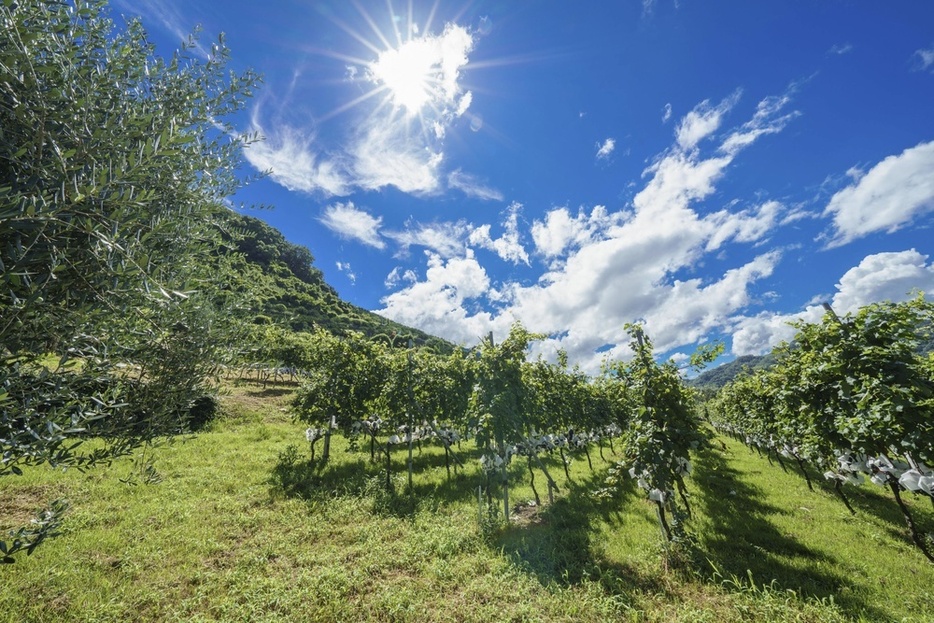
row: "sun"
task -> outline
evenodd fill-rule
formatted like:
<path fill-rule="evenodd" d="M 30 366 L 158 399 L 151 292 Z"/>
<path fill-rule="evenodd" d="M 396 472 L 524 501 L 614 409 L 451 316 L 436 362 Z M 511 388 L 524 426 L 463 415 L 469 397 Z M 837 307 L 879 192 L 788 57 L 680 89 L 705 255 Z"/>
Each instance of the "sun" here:
<path fill-rule="evenodd" d="M 360 88 L 356 96 L 319 118 L 319 122 L 340 114 L 369 100 L 379 98 L 380 104 L 373 109 L 373 115 L 383 115 L 390 111 L 387 119 L 409 122 L 413 117 L 421 120 L 421 126 L 440 136 L 448 125 L 465 114 L 472 100 L 472 93 L 462 85 L 463 73 L 478 37 L 489 31 L 489 19 L 483 18 L 479 27 L 473 28 L 448 21 L 439 33 L 430 28 L 440 1 L 436 0 L 423 26 L 414 22 L 413 0 L 409 0 L 408 16 L 399 16 L 392 8 L 392 0 L 386 0 L 390 10 L 390 31 L 386 34 L 373 17 L 357 2 L 353 3 L 372 32 L 369 36 L 357 31 L 354 27 L 332 16 L 332 21 L 373 54 L 369 58 L 334 51 L 320 52 L 346 62 L 345 79 Z"/>
<path fill-rule="evenodd" d="M 405 108 L 409 114 L 415 114 L 436 97 L 439 81 L 440 67 L 438 61 L 438 53 L 432 39 L 411 39 L 398 47 L 381 52 L 376 61 L 368 66 L 373 79 L 384 86 L 389 92 L 395 104 Z"/>

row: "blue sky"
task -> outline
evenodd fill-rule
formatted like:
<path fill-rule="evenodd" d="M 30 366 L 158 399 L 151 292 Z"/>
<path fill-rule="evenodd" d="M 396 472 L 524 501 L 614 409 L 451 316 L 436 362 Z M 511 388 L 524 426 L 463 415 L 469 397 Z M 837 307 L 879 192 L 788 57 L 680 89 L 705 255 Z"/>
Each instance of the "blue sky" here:
<path fill-rule="evenodd" d="M 687 0 L 402 2 L 300 1 L 116 0 L 114 15 L 140 15 L 160 53 L 167 56 L 196 24 L 206 45 L 224 31 L 236 69 L 251 67 L 265 75 L 264 85 L 234 125 L 266 137 L 246 150 L 245 176 L 268 170 L 271 174 L 241 191 L 235 201 L 275 206 L 271 211 L 250 211 L 311 250 L 330 284 L 348 301 L 455 342 L 471 346 L 490 331 L 502 338 L 515 319 L 550 337 L 535 348 L 550 358 L 560 347 L 589 372 L 606 356 L 627 357 L 624 323 L 641 319 L 660 350 L 680 361 L 700 342 L 722 339 L 729 355 L 760 354 L 794 333 L 786 323 L 795 318 L 817 319 L 824 300 L 843 313 L 877 300 L 902 300 L 913 290 L 934 291 L 934 2 L 915 0 L 894 3 L 856 0 L 732 2 Z"/>

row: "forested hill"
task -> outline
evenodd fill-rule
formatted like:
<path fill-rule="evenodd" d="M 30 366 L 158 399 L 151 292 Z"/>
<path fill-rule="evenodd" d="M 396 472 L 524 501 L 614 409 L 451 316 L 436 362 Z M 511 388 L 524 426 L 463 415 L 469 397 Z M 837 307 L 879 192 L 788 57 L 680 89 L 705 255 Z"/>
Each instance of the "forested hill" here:
<path fill-rule="evenodd" d="M 746 370 L 750 372 L 773 365 L 776 361 L 774 355 L 769 354 L 761 356 L 748 355 L 739 357 L 732 361 L 703 372 L 687 382 L 694 387 L 719 389 L 731 381 L 738 375 Z"/>
<path fill-rule="evenodd" d="M 430 345 L 443 352 L 451 350 L 452 344 L 421 331 L 400 324 L 342 300 L 334 289 L 325 282 L 323 274 L 314 264 L 313 254 L 305 247 L 288 242 L 281 232 L 259 219 L 231 212 L 229 216 L 228 236 L 245 260 L 239 269 L 245 280 L 249 280 L 256 297 L 251 304 L 250 313 L 255 323 L 273 323 L 299 331 L 310 331 L 316 325 L 339 335 L 351 329 L 372 337 L 379 334 L 409 336 L 419 345 Z"/>

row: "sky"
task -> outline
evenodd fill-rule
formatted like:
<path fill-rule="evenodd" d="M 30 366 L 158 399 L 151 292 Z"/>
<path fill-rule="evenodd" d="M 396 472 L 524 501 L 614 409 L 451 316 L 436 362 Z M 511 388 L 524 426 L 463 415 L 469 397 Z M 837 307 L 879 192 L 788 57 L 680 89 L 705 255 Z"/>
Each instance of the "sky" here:
<path fill-rule="evenodd" d="M 281 230 L 289 241 L 309 247 L 325 277 L 345 301 L 468 347 L 490 332 L 500 341 L 515 321 L 547 336 L 532 351 L 552 360 L 560 348 L 587 372 L 597 372 L 604 358 L 629 358 L 625 323 L 642 322 L 658 353 L 682 363 L 699 344 L 722 340 L 726 359 L 765 352 L 794 335 L 793 319 L 819 320 L 828 301 L 840 315 L 875 301 L 904 299 L 919 291 L 934 292 L 934 6 L 929 0 L 724 1 L 720 0 L 509 1 L 218 0 L 113 0 L 113 17 L 140 16 L 160 55 L 169 55 L 195 26 L 202 28 L 200 55 L 223 31 L 234 71 L 252 68 L 265 76 L 263 84 L 233 126 L 265 137 L 245 150 L 244 178 L 267 172 L 233 197 L 235 204 L 273 206 L 241 209 Z"/>

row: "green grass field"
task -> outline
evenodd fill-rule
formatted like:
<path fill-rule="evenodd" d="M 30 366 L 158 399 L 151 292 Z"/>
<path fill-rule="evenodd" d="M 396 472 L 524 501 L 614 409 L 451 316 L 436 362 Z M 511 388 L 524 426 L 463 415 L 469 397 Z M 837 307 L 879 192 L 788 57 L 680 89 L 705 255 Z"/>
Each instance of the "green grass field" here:
<path fill-rule="evenodd" d="M 406 493 L 406 450 L 392 454 L 394 494 L 386 492 L 384 463 L 371 463 L 367 449 L 350 453 L 338 438 L 326 470 L 312 467 L 302 429 L 286 411 L 291 387 L 233 386 L 220 417 L 202 434 L 167 441 L 150 450 L 160 482 L 148 482 L 130 459 L 86 473 L 35 469 L 0 480 L 0 529 L 27 523 L 34 510 L 57 496 L 72 501 L 62 534 L 14 564 L 0 567 L 0 621 L 716 621 L 934 621 L 934 569 L 911 544 L 899 512 L 884 490 L 868 486 L 848 492 L 858 515 L 853 516 L 822 482 L 811 493 L 799 474 L 784 470 L 724 437 L 695 457 L 695 473 L 689 480 L 694 517 L 689 526 L 696 537 L 695 547 L 665 553 L 653 508 L 635 488 L 623 489 L 616 500 L 599 500 L 588 494 L 601 485 L 606 463 L 592 450 L 594 472 L 582 457 L 573 463 L 569 484 L 557 458 L 548 467 L 562 488 L 553 505 L 528 506 L 533 496 L 524 459 L 512 463 L 514 520 L 508 527 L 482 519 L 476 491 L 482 480 L 471 441 L 462 446 L 466 467 L 449 480 L 439 446 L 416 451 L 413 492 Z M 929 500 L 906 496 L 924 529 L 934 531 L 934 514 Z M 538 472 L 535 484 L 545 498 L 544 478 Z"/>

